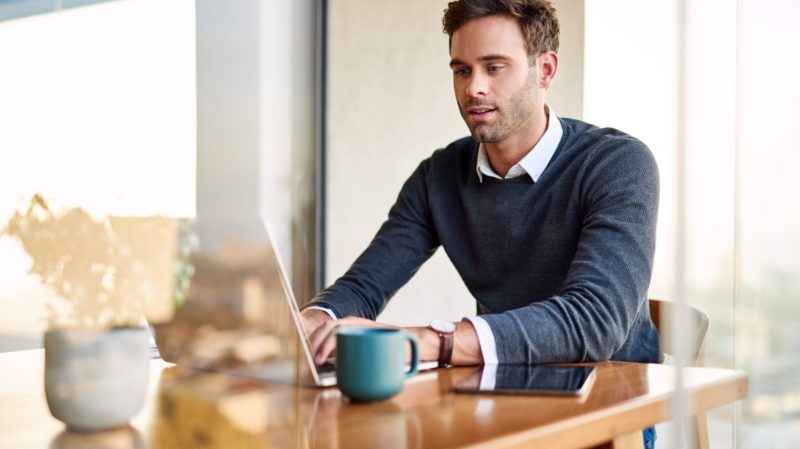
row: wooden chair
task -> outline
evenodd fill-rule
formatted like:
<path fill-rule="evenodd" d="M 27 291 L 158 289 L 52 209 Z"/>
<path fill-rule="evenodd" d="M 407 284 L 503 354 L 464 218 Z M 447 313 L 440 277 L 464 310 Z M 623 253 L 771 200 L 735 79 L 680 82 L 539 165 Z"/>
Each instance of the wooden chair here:
<path fill-rule="evenodd" d="M 687 364 L 701 367 L 704 363 L 704 343 L 709 324 L 709 317 L 702 309 L 689 305 L 683 305 L 687 322 L 685 328 L 688 333 Z M 661 351 L 668 355 L 674 355 L 675 353 L 671 338 L 665 332 L 672 328 L 672 323 L 680 310 L 679 305 L 673 302 L 655 299 L 649 299 L 648 303 L 651 318 L 659 333 Z M 707 421 L 704 413 L 700 413 L 689 419 L 686 427 L 687 447 L 693 449 L 709 449 L 709 443 Z"/>

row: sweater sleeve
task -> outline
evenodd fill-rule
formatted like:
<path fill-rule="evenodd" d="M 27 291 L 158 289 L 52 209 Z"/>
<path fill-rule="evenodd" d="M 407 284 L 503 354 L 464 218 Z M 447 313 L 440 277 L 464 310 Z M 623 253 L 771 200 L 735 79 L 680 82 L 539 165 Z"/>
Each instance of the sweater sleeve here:
<path fill-rule="evenodd" d="M 653 265 L 658 201 L 658 171 L 652 154 L 641 142 L 629 137 L 618 137 L 601 142 L 593 158 L 587 160 L 578 191 L 577 207 L 583 220 L 576 251 L 565 280 L 556 295 L 548 298 L 535 298 L 526 306 L 496 314 L 483 315 L 495 335 L 499 363 L 533 363 L 589 361 L 609 359 L 623 347 L 636 326 L 642 306 L 646 307 L 646 297 Z"/>
<path fill-rule="evenodd" d="M 404 184 L 395 203 L 390 210 L 389 215 L 367 248 L 357 259 L 345 274 L 332 285 L 318 294 L 306 307 L 314 305 L 329 308 L 339 317 L 356 316 L 375 319 L 395 292 L 409 280 L 418 269 L 435 251 L 440 244 L 432 223 L 429 207 L 429 172 L 430 158 L 421 163 Z"/>

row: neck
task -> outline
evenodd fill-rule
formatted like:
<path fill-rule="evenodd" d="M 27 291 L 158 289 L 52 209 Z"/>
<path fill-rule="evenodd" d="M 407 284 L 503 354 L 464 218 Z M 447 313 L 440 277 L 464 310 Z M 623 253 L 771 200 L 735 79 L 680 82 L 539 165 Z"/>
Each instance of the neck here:
<path fill-rule="evenodd" d="M 490 166 L 500 177 L 505 177 L 509 170 L 523 158 L 532 150 L 542 137 L 547 129 L 549 111 L 542 104 L 530 118 L 511 134 L 501 141 L 484 144 Z"/>

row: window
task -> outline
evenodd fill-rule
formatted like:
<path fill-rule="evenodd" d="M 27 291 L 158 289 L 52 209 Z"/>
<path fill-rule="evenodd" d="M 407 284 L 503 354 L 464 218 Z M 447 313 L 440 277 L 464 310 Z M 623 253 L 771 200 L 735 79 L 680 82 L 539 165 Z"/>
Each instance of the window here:
<path fill-rule="evenodd" d="M 0 222 L 4 224 L 13 212 L 37 192 L 65 207 L 80 206 L 95 214 L 193 216 L 195 212 L 196 115 L 194 1 L 185 0 L 144 0 L 110 2 L 0 22 Z M 31 261 L 18 243 L 7 237 L 0 237 L 0 261 L 4 269 L 0 278 L 0 351 L 39 346 L 45 298 L 50 293 L 27 273 Z"/>
<path fill-rule="evenodd" d="M 786 44 L 800 40 L 800 30 L 790 22 L 800 13 L 797 3 L 782 0 L 686 2 L 685 21 L 678 16 L 677 2 L 651 2 L 586 0 L 586 39 L 585 120 L 619 128 L 637 136 L 650 146 L 660 163 L 662 196 L 656 266 L 650 296 L 672 299 L 676 291 L 686 292 L 683 300 L 707 310 L 711 323 L 706 343 L 706 365 L 742 369 L 749 374 L 750 396 L 736 406 L 722 407 L 708 416 L 713 447 L 795 447 L 799 442 L 800 386 L 795 380 L 800 364 L 800 342 L 796 324 L 800 315 L 800 245 L 795 237 L 800 233 L 800 188 L 794 176 L 800 161 L 793 135 L 794 121 L 800 114 L 800 87 L 796 84 L 800 63 L 786 51 Z M 682 51 L 678 32 L 685 33 Z"/>

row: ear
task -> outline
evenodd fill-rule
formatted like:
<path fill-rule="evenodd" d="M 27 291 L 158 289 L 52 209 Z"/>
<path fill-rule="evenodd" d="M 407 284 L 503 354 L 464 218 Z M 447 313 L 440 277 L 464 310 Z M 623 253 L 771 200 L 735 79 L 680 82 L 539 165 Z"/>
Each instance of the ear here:
<path fill-rule="evenodd" d="M 548 89 L 556 76 L 558 64 L 558 57 L 556 53 L 552 51 L 548 51 L 543 53 L 537 58 L 539 87 L 546 89 Z"/>

